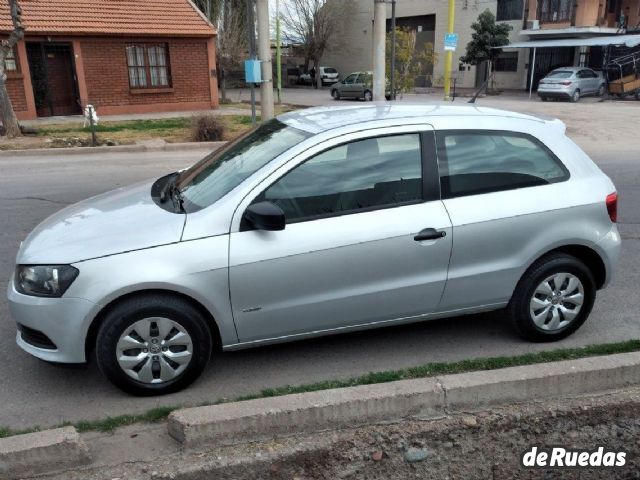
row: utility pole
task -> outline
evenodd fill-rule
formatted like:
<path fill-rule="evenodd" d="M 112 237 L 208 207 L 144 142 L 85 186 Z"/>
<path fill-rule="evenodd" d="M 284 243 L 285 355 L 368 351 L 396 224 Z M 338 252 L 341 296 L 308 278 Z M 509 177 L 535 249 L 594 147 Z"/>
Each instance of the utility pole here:
<path fill-rule="evenodd" d="M 373 48 L 374 52 L 373 65 L 373 99 L 379 101 L 385 99 L 385 85 L 386 81 L 385 70 L 386 57 L 385 59 L 386 35 L 386 0 L 374 0 L 374 14 L 373 37 Z"/>
<path fill-rule="evenodd" d="M 450 96 L 450 92 L 452 68 L 452 61 L 453 51 L 447 50 L 445 54 L 444 91 L 444 100 L 447 101 L 451 100 Z M 448 9 L 448 28 L 447 33 L 452 34 L 454 33 L 455 19 L 455 0 L 449 0 Z"/>
<path fill-rule="evenodd" d="M 269 26 L 269 9 L 268 0 L 256 0 L 256 4 L 258 33 L 258 55 L 261 62 L 262 79 L 261 88 L 261 118 L 262 122 L 272 119 L 274 115 L 273 80 Z"/>
<path fill-rule="evenodd" d="M 254 11 L 254 0 L 246 0 L 247 8 L 247 28 L 249 39 L 249 56 L 250 60 L 255 60 L 255 51 L 256 49 Z M 256 125 L 256 105 L 255 84 L 251 82 L 250 87 L 251 101 L 252 121 L 252 125 Z"/>
<path fill-rule="evenodd" d="M 396 0 L 391 0 L 392 6 L 391 29 L 391 61 L 390 84 L 390 96 L 391 100 L 396 100 L 395 76 L 396 44 Z"/>
<path fill-rule="evenodd" d="M 280 10 L 280 0 L 276 0 L 276 63 L 277 93 L 277 98 L 278 104 L 281 104 L 282 76 L 282 67 L 281 44 L 281 33 Z"/>

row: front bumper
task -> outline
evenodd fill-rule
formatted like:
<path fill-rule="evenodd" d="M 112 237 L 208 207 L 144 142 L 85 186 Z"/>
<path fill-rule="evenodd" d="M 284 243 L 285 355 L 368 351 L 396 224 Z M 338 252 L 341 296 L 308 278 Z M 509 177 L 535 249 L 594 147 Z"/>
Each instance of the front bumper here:
<path fill-rule="evenodd" d="M 43 348 L 35 345 L 32 339 L 18 331 L 16 342 L 25 351 L 45 361 L 60 363 L 86 363 L 85 341 L 89 325 L 99 305 L 84 299 L 78 298 L 46 298 L 23 295 L 15 290 L 13 281 L 9 281 L 8 290 L 8 300 L 9 308 L 12 318 L 19 324 L 42 333 L 54 344 L 56 348 Z"/>

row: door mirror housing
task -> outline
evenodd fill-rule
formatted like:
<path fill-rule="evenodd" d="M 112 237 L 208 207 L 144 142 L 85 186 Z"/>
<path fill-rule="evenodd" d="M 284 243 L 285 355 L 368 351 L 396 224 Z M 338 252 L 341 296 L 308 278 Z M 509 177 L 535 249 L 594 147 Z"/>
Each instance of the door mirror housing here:
<path fill-rule="evenodd" d="M 249 206 L 243 216 L 243 220 L 257 230 L 274 231 L 284 230 L 286 222 L 284 213 L 281 208 L 271 202 L 263 201 Z"/>

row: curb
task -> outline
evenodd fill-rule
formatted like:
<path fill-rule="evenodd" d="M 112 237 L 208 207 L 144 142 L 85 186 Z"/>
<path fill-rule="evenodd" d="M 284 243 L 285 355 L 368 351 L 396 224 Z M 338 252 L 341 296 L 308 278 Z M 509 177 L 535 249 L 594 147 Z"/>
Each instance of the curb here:
<path fill-rule="evenodd" d="M 16 478 L 35 475 L 61 469 L 79 466 L 90 463 L 91 459 L 88 448 L 81 439 L 75 428 L 71 427 L 65 427 L 56 429 L 26 434 L 0 439 L 0 478 Z"/>
<path fill-rule="evenodd" d="M 147 145 L 143 144 L 133 145 L 106 146 L 90 147 L 74 147 L 52 148 L 13 150 L 6 150 L 0 151 L 0 158 L 30 157 L 35 156 L 53 156 L 86 155 L 110 153 L 140 153 L 144 152 L 165 151 L 169 152 L 174 151 L 205 150 L 209 149 L 214 150 L 227 143 L 225 142 L 190 142 L 188 143 L 167 143 L 156 145 Z"/>
<path fill-rule="evenodd" d="M 490 405 L 563 397 L 619 388 L 640 383 L 640 352 L 620 354 L 508 368 L 490 371 L 483 371 L 328 390 L 178 410 L 170 414 L 168 421 L 168 434 L 186 447 L 197 447 L 213 443 L 227 443 L 246 438 L 257 439 L 296 432 L 345 427 L 365 423 L 413 416 L 434 417 Z"/>

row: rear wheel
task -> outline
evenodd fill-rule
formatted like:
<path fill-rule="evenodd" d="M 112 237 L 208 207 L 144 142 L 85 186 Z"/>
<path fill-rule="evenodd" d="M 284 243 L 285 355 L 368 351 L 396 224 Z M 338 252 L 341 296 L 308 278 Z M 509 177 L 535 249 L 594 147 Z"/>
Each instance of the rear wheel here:
<path fill-rule="evenodd" d="M 525 339 L 536 342 L 556 341 L 566 337 L 578 329 L 586 320 L 592 308 L 595 299 L 596 289 L 594 278 L 587 266 L 581 260 L 566 254 L 558 253 L 545 256 L 532 265 L 523 276 L 517 286 L 508 308 L 508 312 L 519 334 Z"/>
<path fill-rule="evenodd" d="M 364 100 L 368 102 L 373 100 L 372 92 L 368 90 L 366 90 L 363 96 Z"/>
<path fill-rule="evenodd" d="M 580 90 L 576 89 L 573 93 L 570 99 L 570 101 L 575 103 L 579 101 L 581 97 Z"/>
<path fill-rule="evenodd" d="M 96 343 L 96 354 L 98 366 L 102 373 L 119 388 L 131 394 L 145 396 L 166 394 L 181 390 L 194 381 L 203 371 L 210 357 L 212 349 L 211 335 L 206 320 L 198 309 L 182 298 L 157 294 L 148 294 L 126 300 L 107 313 L 98 332 Z"/>

